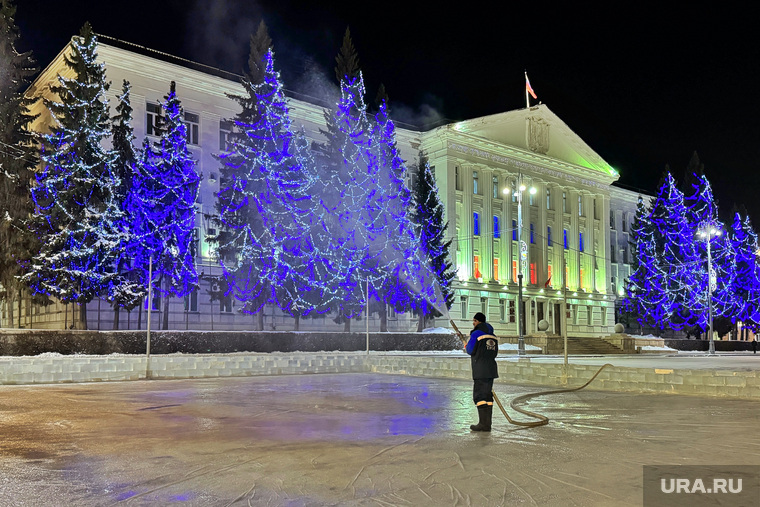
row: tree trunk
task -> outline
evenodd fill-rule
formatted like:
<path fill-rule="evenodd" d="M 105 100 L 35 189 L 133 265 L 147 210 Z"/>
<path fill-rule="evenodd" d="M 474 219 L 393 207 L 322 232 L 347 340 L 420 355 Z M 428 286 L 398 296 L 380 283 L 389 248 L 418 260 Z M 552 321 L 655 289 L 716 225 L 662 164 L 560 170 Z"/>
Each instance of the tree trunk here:
<path fill-rule="evenodd" d="M 387 309 L 387 305 L 381 302 L 379 311 L 380 317 L 380 332 L 387 332 L 387 320 L 388 314 Z M 369 318 L 369 316 L 366 317 Z"/>
<path fill-rule="evenodd" d="M 13 303 L 13 299 L 9 297 L 9 301 L 6 304 L 8 309 L 9 323 L 8 327 L 13 329 L 14 325 L 14 320 Z"/>
<path fill-rule="evenodd" d="M 265 330 L 264 329 L 264 316 L 263 311 L 260 311 L 255 314 L 256 322 L 256 330 L 261 331 Z"/>
<path fill-rule="evenodd" d="M 344 319 L 344 332 L 349 333 L 351 329 L 351 319 L 348 317 L 344 315 L 343 317 Z"/>
<path fill-rule="evenodd" d="M 142 297 L 140 298 L 138 314 L 137 327 L 138 330 L 141 330 L 142 318 L 142 312 L 144 304 L 144 298 Z"/>
<path fill-rule="evenodd" d="M 294 317 L 295 321 L 294 327 L 294 331 L 299 331 L 300 323 L 300 317 L 299 315 L 295 315 Z"/>
<path fill-rule="evenodd" d="M 68 303 L 65 303 L 64 306 L 64 329 L 68 329 Z"/>
<path fill-rule="evenodd" d="M 22 298 L 19 290 L 17 297 L 18 319 L 17 317 L 19 330 L 22 326 L 21 327 L 22 321 L 22 311 L 21 302 Z"/>
<path fill-rule="evenodd" d="M 425 317 L 423 313 L 420 313 L 418 320 L 417 331 L 418 332 L 422 332 L 422 331 L 424 328 Z"/>
<path fill-rule="evenodd" d="M 163 320 L 162 329 L 164 330 L 168 330 L 169 320 L 169 299 L 168 291 L 164 298 L 166 300 L 164 301 Z"/>
<path fill-rule="evenodd" d="M 87 321 L 87 303 L 82 303 L 80 306 L 80 328 L 84 330 L 88 330 Z"/>
<path fill-rule="evenodd" d="M 114 303 L 114 318 L 113 327 L 114 331 L 119 329 L 120 321 L 120 313 L 118 304 Z"/>

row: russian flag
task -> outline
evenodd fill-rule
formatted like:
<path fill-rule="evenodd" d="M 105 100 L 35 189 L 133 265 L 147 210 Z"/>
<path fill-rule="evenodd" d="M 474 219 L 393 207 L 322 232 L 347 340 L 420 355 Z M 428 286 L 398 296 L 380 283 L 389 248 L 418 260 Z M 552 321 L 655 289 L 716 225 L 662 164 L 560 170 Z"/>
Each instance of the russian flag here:
<path fill-rule="evenodd" d="M 525 75 L 526 87 L 527 94 L 528 93 L 535 99 L 537 99 L 537 96 L 532 88 L 530 83 L 526 71 Z"/>

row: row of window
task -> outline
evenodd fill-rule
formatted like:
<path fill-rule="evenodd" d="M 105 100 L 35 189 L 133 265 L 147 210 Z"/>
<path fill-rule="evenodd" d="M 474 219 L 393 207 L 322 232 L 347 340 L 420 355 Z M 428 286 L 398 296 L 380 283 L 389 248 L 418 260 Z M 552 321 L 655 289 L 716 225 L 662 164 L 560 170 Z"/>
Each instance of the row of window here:
<path fill-rule="evenodd" d="M 566 318 L 571 320 L 572 325 L 578 325 L 582 311 L 585 306 L 585 316 L 587 325 L 592 325 L 594 318 L 594 308 L 592 305 L 578 305 L 568 304 Z M 516 323 L 516 304 L 515 300 L 499 299 L 499 322 L 506 323 Z M 460 296 L 460 309 L 463 320 L 469 316 L 469 296 Z M 488 298 L 484 297 L 480 297 L 480 312 L 484 314 L 490 321 Z M 606 323 L 607 315 L 607 307 L 600 307 L 601 313 L 601 323 Z M 536 315 L 536 301 L 531 300 L 530 305 L 531 314 Z M 538 318 L 547 318 L 543 313 L 543 308 L 539 304 L 538 311 Z"/>
<path fill-rule="evenodd" d="M 500 220 L 498 216 L 493 216 L 493 237 L 498 240 L 501 236 Z M 473 212 L 473 230 L 474 236 L 480 236 L 480 220 L 478 212 Z M 517 221 L 512 219 L 512 240 L 517 241 L 518 235 Z M 530 223 L 529 228 L 530 243 L 535 245 L 535 231 L 534 224 Z M 546 238 L 548 246 L 553 246 L 552 235 L 552 228 L 548 225 Z M 584 252 L 584 239 L 583 232 L 579 232 L 579 236 L 578 251 Z M 563 229 L 563 241 L 565 249 L 569 248 L 568 235 L 567 229 Z"/>
<path fill-rule="evenodd" d="M 499 191 L 498 177 L 492 176 L 492 186 L 493 198 L 498 199 L 502 197 Z M 473 171 L 473 194 L 477 195 L 480 194 L 478 171 Z M 562 196 L 562 206 L 564 214 L 569 212 L 567 193 L 563 191 Z M 551 193 L 551 189 L 546 188 L 546 210 L 552 210 Z M 462 190 L 460 182 L 459 168 L 455 166 L 455 185 L 457 190 Z M 579 216 L 584 216 L 583 197 L 578 195 L 578 210 Z M 536 206 L 538 201 L 534 193 L 528 193 L 529 206 Z M 594 218 L 598 219 L 597 206 L 597 202 L 595 198 L 593 201 L 593 210 Z M 511 192 L 512 203 L 517 201 L 517 193 Z M 514 179 L 510 188 L 514 189 L 515 183 Z"/>
<path fill-rule="evenodd" d="M 537 268 L 537 264 L 534 262 L 529 264 L 529 283 L 532 285 L 539 285 Z M 482 274 L 480 270 L 481 264 L 481 259 L 479 255 L 473 255 L 473 276 L 477 279 L 482 279 Z M 498 257 L 493 257 L 493 276 L 495 281 L 500 281 L 499 276 L 499 271 L 500 261 Z M 552 266 L 550 263 L 547 267 L 547 280 L 542 282 L 545 287 L 553 287 L 556 285 L 552 283 Z M 512 276 L 511 280 L 514 284 L 518 282 L 518 260 L 512 260 Z M 569 268 L 566 264 L 565 269 L 565 286 L 569 288 Z M 584 269 L 580 267 L 580 279 L 584 280 Z"/>
<path fill-rule="evenodd" d="M 160 135 L 160 126 L 163 116 L 162 108 L 160 104 L 156 103 L 146 103 L 146 133 L 151 136 L 156 136 Z M 198 146 L 200 143 L 199 130 L 200 132 L 200 118 L 199 114 L 187 111 L 183 112 L 183 121 L 187 130 L 187 140 L 188 144 Z M 229 137 L 233 130 L 234 122 L 227 120 L 221 120 L 219 130 L 219 150 L 226 150 Z"/>

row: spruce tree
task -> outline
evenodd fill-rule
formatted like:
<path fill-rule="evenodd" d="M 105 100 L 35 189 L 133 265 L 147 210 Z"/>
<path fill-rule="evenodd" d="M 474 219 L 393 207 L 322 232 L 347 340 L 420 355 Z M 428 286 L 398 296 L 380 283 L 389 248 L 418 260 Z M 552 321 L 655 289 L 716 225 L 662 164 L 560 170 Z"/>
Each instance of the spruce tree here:
<path fill-rule="evenodd" d="M 78 36 L 73 38 L 64 61 L 74 76 L 70 78 L 59 76 L 59 84 L 50 88 L 57 99 L 44 100 L 55 122 L 43 137 L 42 158 L 43 167 L 37 176 L 37 185 L 31 192 L 37 209 L 29 224 L 41 240 L 41 249 L 23 280 L 36 292 L 54 296 L 66 303 L 81 304 L 81 324 L 86 326 L 86 304 L 97 296 L 107 294 L 117 279 L 114 267 L 123 238 L 118 226 L 122 215 L 114 196 L 119 179 L 111 170 L 112 156 L 103 144 L 110 133 L 104 64 L 97 62 L 97 39 L 88 22 Z"/>
<path fill-rule="evenodd" d="M 256 140 L 263 136 L 264 132 L 251 132 L 252 126 L 257 124 L 261 118 L 256 90 L 264 81 L 266 65 L 265 58 L 272 45 L 265 22 L 261 21 L 256 33 L 251 35 L 248 63 L 248 70 L 241 79 L 245 94 L 229 96 L 240 105 L 241 110 L 233 119 L 227 121 L 231 130 L 224 146 L 220 146 L 221 152 L 217 157 L 220 162 L 220 189 L 217 195 L 215 223 L 218 229 L 217 235 L 208 238 L 216 247 L 216 254 L 225 269 L 225 278 L 229 278 L 229 285 L 236 294 L 237 299 L 243 303 L 242 312 L 257 314 L 257 329 L 263 330 L 263 308 L 269 299 L 270 289 L 268 280 L 260 276 L 263 272 L 263 263 L 246 267 L 238 264 L 238 252 L 245 251 L 247 259 L 264 255 L 261 251 L 263 238 L 258 237 L 263 229 L 260 213 L 255 203 L 247 197 L 251 184 L 263 188 L 265 181 L 258 179 L 251 181 L 250 177 L 255 175 L 248 163 L 249 154 L 255 150 Z M 241 269 L 249 271 L 244 277 Z M 241 285 L 243 279 L 248 281 L 246 285 Z"/>
<path fill-rule="evenodd" d="M 444 207 L 439 195 L 435 177 L 425 154 L 420 151 L 418 161 L 418 169 L 413 201 L 414 205 L 414 221 L 418 227 L 421 246 L 427 261 L 431 267 L 436 279 L 440 292 L 435 305 L 428 303 L 424 304 L 417 312 L 419 316 L 418 331 L 423 329 L 426 321 L 431 315 L 436 316 L 436 308 L 449 310 L 455 297 L 452 285 L 456 273 L 450 260 L 450 249 L 453 239 L 445 240 L 448 222 L 444 222 Z"/>
<path fill-rule="evenodd" d="M 744 218 L 737 212 L 734 216 L 733 222 L 728 234 L 736 254 L 735 267 L 735 279 L 733 287 L 736 305 L 732 317 L 733 323 L 740 321 L 752 328 L 756 328 L 760 322 L 760 267 L 757 256 L 758 250 L 758 237 L 752 227 L 748 216 Z"/>
<path fill-rule="evenodd" d="M 130 98 L 130 83 L 124 79 L 121 93 L 117 99 L 116 114 L 112 119 L 112 129 L 113 173 L 118 177 L 120 184 L 115 187 L 114 196 L 116 201 L 121 209 L 126 210 L 127 199 L 132 189 L 134 174 L 134 168 L 138 158 L 137 152 L 134 146 L 133 113 Z M 146 292 L 145 286 L 141 285 L 130 269 L 132 262 L 131 251 L 126 246 L 122 251 L 123 255 L 117 260 L 116 269 L 119 276 L 118 283 L 113 286 L 109 298 L 114 308 L 114 318 L 113 329 L 119 329 L 120 307 L 130 311 L 137 306 Z M 125 241 L 128 245 L 132 221 L 126 214 L 121 223 Z"/>
<path fill-rule="evenodd" d="M 33 178 L 33 171 L 38 161 L 35 139 L 28 127 L 35 118 L 28 111 L 34 100 L 24 96 L 23 91 L 37 71 L 31 52 L 19 53 L 15 48 L 20 36 L 14 20 L 15 7 L 10 0 L 1 0 L 0 5 L 0 92 L 0 285 L 2 289 L 0 300 L 5 300 L 8 306 L 9 324 L 14 325 L 13 303 L 23 286 L 17 278 L 28 270 L 29 260 L 39 247 L 35 237 L 24 224 L 29 215 L 33 212 L 33 204 L 30 195 L 30 185 Z"/>
<path fill-rule="evenodd" d="M 671 310 L 670 300 L 665 290 L 665 275 L 661 264 L 662 258 L 657 247 L 655 228 L 650 219 L 651 209 L 644 204 L 643 198 L 639 196 L 635 215 L 630 234 L 630 242 L 632 255 L 631 272 L 626 282 L 626 296 L 623 302 L 623 307 L 625 311 L 635 317 L 643 327 L 644 324 L 663 330 L 670 318 Z"/>
<path fill-rule="evenodd" d="M 154 281 L 157 276 L 162 281 L 157 288 L 164 300 L 162 329 L 168 329 L 169 297 L 183 297 L 198 288 L 198 276 L 195 265 L 195 206 L 201 178 L 195 169 L 195 163 L 187 146 L 187 133 L 183 118 L 183 111 L 176 93 L 176 84 L 171 82 L 170 90 L 162 105 L 163 114 L 159 124 L 160 137 L 153 147 L 147 138 L 143 144 L 142 155 L 138 164 L 127 206 L 131 221 L 133 262 L 141 284 L 147 287 L 150 257 L 152 256 Z"/>

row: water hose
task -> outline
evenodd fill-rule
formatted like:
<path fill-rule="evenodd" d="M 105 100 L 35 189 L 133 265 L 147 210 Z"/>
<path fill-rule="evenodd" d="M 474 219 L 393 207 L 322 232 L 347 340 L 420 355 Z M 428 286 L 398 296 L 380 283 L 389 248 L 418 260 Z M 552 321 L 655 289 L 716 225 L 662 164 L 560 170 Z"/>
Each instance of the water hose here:
<path fill-rule="evenodd" d="M 613 365 L 606 363 L 584 384 L 579 387 L 555 390 L 530 393 L 516 397 L 510 403 L 510 408 L 527 416 L 537 419 L 537 421 L 526 422 L 513 420 L 508 414 L 494 391 L 492 391 L 493 397 L 499 408 L 509 422 L 514 425 L 526 427 L 535 427 L 547 425 L 549 421 L 548 417 L 521 408 L 517 406 L 518 404 L 538 396 L 571 392 L 580 390 L 588 386 L 599 374 L 605 368 Z M 465 346 L 467 342 L 454 322 L 450 320 L 452 326 L 456 333 L 462 341 Z"/>
<path fill-rule="evenodd" d="M 548 424 L 549 418 L 543 415 L 532 412 L 517 406 L 520 403 L 538 396 L 571 392 L 580 390 L 588 386 L 599 374 L 604 369 L 612 364 L 606 363 L 584 384 L 578 387 L 572 388 L 555 390 L 530 393 L 516 397 L 510 402 L 510 408 L 527 416 L 537 419 L 537 421 L 526 422 L 513 420 L 507 413 L 495 392 L 492 391 L 493 398 L 509 423 L 519 426 L 528 427 L 536 427 Z"/>

